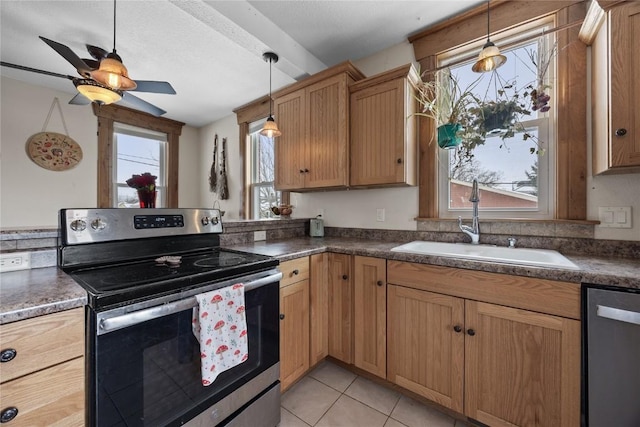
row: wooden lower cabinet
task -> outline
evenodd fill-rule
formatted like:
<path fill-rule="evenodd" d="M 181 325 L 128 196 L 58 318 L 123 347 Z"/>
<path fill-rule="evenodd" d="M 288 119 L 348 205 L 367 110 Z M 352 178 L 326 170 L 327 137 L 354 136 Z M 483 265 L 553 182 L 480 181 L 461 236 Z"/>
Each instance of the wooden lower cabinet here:
<path fill-rule="evenodd" d="M 354 263 L 354 366 L 386 379 L 387 363 L 386 353 L 387 337 L 387 321 L 386 317 L 387 305 L 386 265 L 386 259 L 358 256 L 354 256 Z"/>
<path fill-rule="evenodd" d="M 309 257 L 304 257 L 281 263 L 279 268 L 283 273 L 283 278 L 280 283 L 280 373 L 281 389 L 285 390 L 309 370 L 309 303 L 310 299 L 309 266 Z"/>
<path fill-rule="evenodd" d="M 323 253 L 310 256 L 310 368 L 325 359 L 328 354 L 328 300 L 329 300 L 327 279 L 328 275 L 328 253 Z"/>
<path fill-rule="evenodd" d="M 387 314 L 388 326 L 388 380 L 457 412 L 463 413 L 464 343 L 464 299 L 393 285 L 388 285 Z"/>
<path fill-rule="evenodd" d="M 0 367 L 0 400 L 3 413 L 9 408 L 17 408 L 17 416 L 7 423 L 18 426 L 49 426 L 72 427 L 84 425 L 85 381 L 84 358 L 84 308 L 74 309 L 0 325 L 0 347 L 3 351 L 3 359 L 7 353 L 15 351 L 13 359 L 4 360 Z"/>
<path fill-rule="evenodd" d="M 334 253 L 328 253 L 328 275 L 327 279 L 328 287 L 328 355 L 349 364 L 353 363 L 352 341 L 353 325 L 353 285 L 351 259 L 351 255 Z"/>
<path fill-rule="evenodd" d="M 466 327 L 465 350 L 465 415 L 491 426 L 578 426 L 580 422 L 580 321 L 490 304 L 467 300 L 465 312 Z"/>

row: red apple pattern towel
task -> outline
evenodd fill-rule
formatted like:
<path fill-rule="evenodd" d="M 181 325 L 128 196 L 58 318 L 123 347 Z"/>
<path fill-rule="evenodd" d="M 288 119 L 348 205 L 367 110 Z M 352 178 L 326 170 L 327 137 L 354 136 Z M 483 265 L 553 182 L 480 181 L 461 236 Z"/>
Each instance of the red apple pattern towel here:
<path fill-rule="evenodd" d="M 201 357 L 201 369 L 202 385 L 207 386 L 213 383 L 219 374 L 244 362 L 248 357 L 247 327 L 245 314 L 244 295 L 244 284 L 236 284 L 230 286 L 195 296 L 199 304 L 193 309 L 192 324 L 193 333 L 200 343 Z"/>

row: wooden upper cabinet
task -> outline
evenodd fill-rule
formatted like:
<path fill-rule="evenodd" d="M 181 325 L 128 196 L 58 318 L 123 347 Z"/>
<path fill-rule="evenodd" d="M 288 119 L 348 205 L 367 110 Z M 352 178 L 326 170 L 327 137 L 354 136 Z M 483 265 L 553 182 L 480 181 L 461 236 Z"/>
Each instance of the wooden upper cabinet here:
<path fill-rule="evenodd" d="M 386 350 L 387 336 L 387 322 L 386 315 L 387 305 L 386 260 L 379 258 L 355 256 L 354 261 L 354 366 L 386 379 L 387 361 Z"/>
<path fill-rule="evenodd" d="M 302 191 L 329 188 L 344 188 L 348 186 L 349 148 L 349 87 L 354 81 L 364 78 L 363 74 L 350 63 L 346 62 L 326 70 L 300 82 L 283 89 L 274 94 L 275 118 L 282 133 L 275 143 L 275 187 L 279 190 Z"/>
<path fill-rule="evenodd" d="M 351 144 L 350 149 L 351 153 L 350 186 L 361 186 L 417 185 L 417 166 L 416 149 L 417 145 L 416 118 L 412 115 L 416 112 L 415 83 L 420 79 L 413 66 L 409 64 L 358 82 L 350 87 L 351 95 Z"/>
<path fill-rule="evenodd" d="M 490 426 L 556 426 L 571 427 L 580 425 L 580 321 L 490 304 L 467 300 L 465 316 L 466 329 L 465 348 L 465 415 Z"/>
<path fill-rule="evenodd" d="M 601 10 L 602 24 L 592 40 L 592 82 L 593 174 L 640 172 L 640 110 L 638 104 L 640 97 L 640 84 L 637 79 L 640 74 L 640 58 L 637 53 L 637 32 L 640 27 L 640 2 L 622 2 L 622 4 L 614 7 L 605 12 Z M 592 2 L 591 8 L 599 8 L 597 2 Z"/>

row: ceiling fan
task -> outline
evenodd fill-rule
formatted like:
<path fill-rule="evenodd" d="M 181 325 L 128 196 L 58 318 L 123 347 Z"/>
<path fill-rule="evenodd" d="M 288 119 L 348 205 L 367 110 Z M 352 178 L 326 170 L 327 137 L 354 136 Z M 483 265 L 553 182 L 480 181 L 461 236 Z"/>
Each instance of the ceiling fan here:
<path fill-rule="evenodd" d="M 70 100 L 70 104 L 84 105 L 94 102 L 101 105 L 117 102 L 125 106 L 149 113 L 156 116 L 166 113 L 166 111 L 129 93 L 129 91 L 168 94 L 176 94 L 170 83 L 162 81 L 151 81 L 133 80 L 129 78 L 128 73 L 115 49 L 116 41 L 116 1 L 114 0 L 114 47 L 111 53 L 99 47 L 90 45 L 86 45 L 88 51 L 93 59 L 82 59 L 68 47 L 55 41 L 39 36 L 42 40 L 75 67 L 80 77 L 62 74 L 5 62 L 0 62 L 1 66 L 63 78 L 71 80 L 79 93 Z"/>

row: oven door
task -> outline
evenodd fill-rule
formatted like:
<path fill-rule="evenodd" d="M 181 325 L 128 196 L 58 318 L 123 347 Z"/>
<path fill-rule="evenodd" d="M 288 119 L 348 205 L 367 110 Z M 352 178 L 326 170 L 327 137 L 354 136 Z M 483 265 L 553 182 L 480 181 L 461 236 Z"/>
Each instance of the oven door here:
<path fill-rule="evenodd" d="M 220 374 L 212 384 L 205 387 L 201 381 L 200 346 L 192 331 L 192 310 L 196 304 L 194 295 L 169 302 L 162 300 L 145 302 L 142 309 L 126 307 L 98 313 L 88 309 L 89 330 L 88 355 L 88 379 L 87 426 L 165 426 L 182 425 L 197 416 L 208 418 L 207 425 L 215 425 L 259 397 L 264 391 L 278 383 L 279 371 L 279 280 L 282 274 L 278 272 L 252 281 L 239 280 L 203 287 L 208 290 L 239 282 L 245 283 L 245 300 L 249 355 L 245 362 Z M 206 292 L 199 288 L 192 293 Z M 276 409 L 279 413 L 279 402 Z"/>

